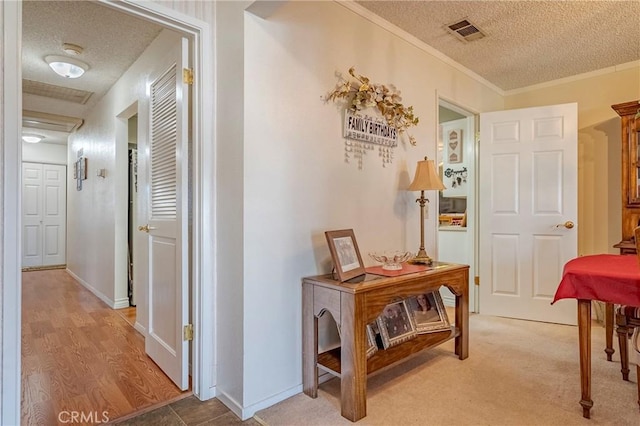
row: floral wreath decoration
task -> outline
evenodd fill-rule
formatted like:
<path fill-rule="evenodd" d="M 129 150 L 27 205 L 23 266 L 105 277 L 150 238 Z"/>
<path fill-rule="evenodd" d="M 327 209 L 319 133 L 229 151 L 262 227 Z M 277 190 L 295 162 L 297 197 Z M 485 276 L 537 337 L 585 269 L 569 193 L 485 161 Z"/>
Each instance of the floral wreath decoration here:
<path fill-rule="evenodd" d="M 400 92 L 392 83 L 388 85 L 372 83 L 369 78 L 355 73 L 355 68 L 351 67 L 348 72 L 356 81 L 351 81 L 346 79 L 341 75 L 339 75 L 340 80 L 336 88 L 326 96 L 325 101 L 334 101 L 345 100 L 350 110 L 357 112 L 368 107 L 376 107 L 384 118 L 388 125 L 396 128 L 400 134 L 404 133 L 406 129 L 419 123 L 419 118 L 414 115 L 413 106 L 406 107 L 401 103 L 402 99 Z M 416 139 L 407 132 L 408 139 L 411 145 L 416 146 Z"/>

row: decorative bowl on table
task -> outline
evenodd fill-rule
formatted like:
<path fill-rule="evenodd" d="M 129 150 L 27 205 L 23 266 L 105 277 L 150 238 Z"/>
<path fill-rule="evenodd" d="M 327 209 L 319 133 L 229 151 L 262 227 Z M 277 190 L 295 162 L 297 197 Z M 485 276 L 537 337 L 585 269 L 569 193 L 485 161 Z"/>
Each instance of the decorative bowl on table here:
<path fill-rule="evenodd" d="M 407 261 L 413 256 L 411 252 L 405 251 L 385 251 L 387 252 L 376 253 L 378 252 L 370 253 L 369 252 L 369 256 L 376 261 L 382 263 L 382 270 L 402 270 L 402 263 Z"/>

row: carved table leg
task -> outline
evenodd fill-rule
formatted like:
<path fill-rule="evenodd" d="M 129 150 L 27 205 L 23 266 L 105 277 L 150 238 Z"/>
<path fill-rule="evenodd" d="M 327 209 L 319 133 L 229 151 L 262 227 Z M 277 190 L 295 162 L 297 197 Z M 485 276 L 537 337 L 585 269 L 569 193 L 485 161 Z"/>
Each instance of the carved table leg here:
<path fill-rule="evenodd" d="M 583 417 L 590 419 L 590 410 L 593 405 L 591 398 L 591 300 L 578 299 L 578 320 L 579 340 L 581 391 L 581 398 L 580 403 L 583 408 Z"/>
<path fill-rule="evenodd" d="M 614 308 L 614 304 L 610 303 L 605 303 L 605 323 L 606 341 L 606 345 L 605 352 L 607 356 L 607 361 L 612 361 L 612 356 L 615 351 L 613 348 L 613 342 Z"/>
<path fill-rule="evenodd" d="M 629 332 L 629 328 L 627 327 L 626 318 L 622 317 L 620 322 L 617 326 L 616 330 L 618 335 L 620 351 L 621 369 L 623 380 L 628 381 L 630 372 L 629 365 L 628 337 Z"/>

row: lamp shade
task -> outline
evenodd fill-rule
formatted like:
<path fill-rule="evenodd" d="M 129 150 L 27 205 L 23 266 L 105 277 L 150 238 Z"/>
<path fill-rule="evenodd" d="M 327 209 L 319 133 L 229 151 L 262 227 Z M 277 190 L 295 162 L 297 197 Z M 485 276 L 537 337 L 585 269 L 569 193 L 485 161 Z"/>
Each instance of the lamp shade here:
<path fill-rule="evenodd" d="M 430 190 L 442 190 L 446 188 L 436 172 L 436 168 L 433 160 L 428 160 L 425 156 L 425 159 L 418 162 L 414 178 L 407 190 L 415 191 Z"/>

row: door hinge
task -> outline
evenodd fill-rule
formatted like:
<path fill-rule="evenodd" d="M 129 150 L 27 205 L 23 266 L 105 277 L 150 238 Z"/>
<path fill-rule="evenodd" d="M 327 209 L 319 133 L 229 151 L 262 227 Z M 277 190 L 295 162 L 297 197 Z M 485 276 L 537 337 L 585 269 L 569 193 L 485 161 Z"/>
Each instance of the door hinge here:
<path fill-rule="evenodd" d="M 193 72 L 191 69 L 185 68 L 183 70 L 183 82 L 186 84 L 192 85 L 194 77 L 193 76 Z"/>
<path fill-rule="evenodd" d="M 186 341 L 192 341 L 193 339 L 193 326 L 192 324 L 188 324 L 184 326 L 183 331 L 183 340 Z"/>
<path fill-rule="evenodd" d="M 474 279 L 474 284 L 477 286 L 481 285 L 480 284 L 480 280 L 479 276 L 475 276 Z"/>

